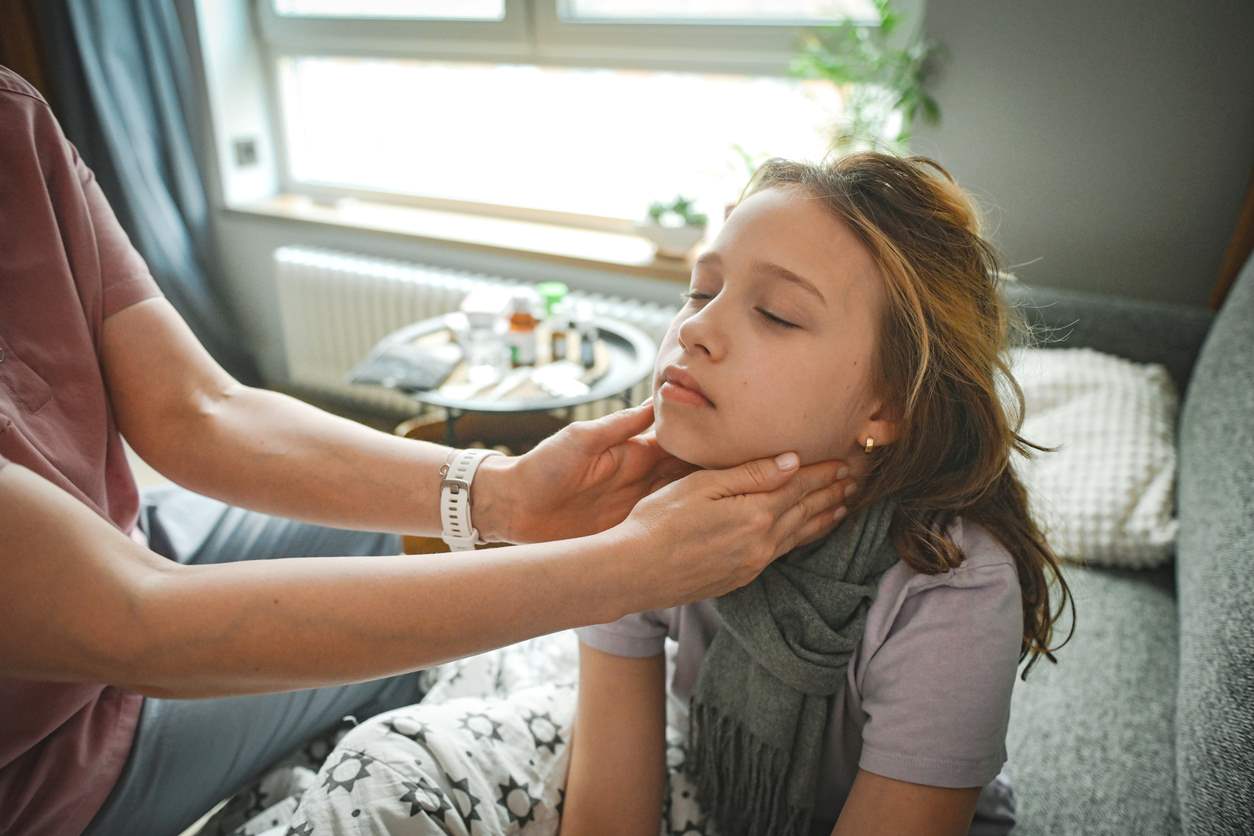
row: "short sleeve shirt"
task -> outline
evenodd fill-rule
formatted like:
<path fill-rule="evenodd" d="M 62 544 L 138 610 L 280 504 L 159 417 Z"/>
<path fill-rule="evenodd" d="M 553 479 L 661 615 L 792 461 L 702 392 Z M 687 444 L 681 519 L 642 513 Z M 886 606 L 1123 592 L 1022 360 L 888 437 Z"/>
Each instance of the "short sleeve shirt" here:
<path fill-rule="evenodd" d="M 922 575 L 901 560 L 883 575 L 868 611 L 863 637 L 846 670 L 844 687 L 836 692 L 828 722 L 815 809 L 815 822 L 834 825 L 859 769 L 902 781 L 942 787 L 983 787 L 995 779 L 1006 760 L 1005 738 L 1010 714 L 1010 699 L 1019 662 L 1023 623 L 1021 597 L 1016 566 L 1009 552 L 982 526 L 955 518 L 947 533 L 966 556 L 961 566 L 938 575 Z M 610 624 L 580 629 L 580 641 L 613 655 L 642 657 L 663 653 L 668 638 L 677 642 L 669 689 L 675 705 L 687 705 L 705 654 L 721 624 L 712 600 L 632 615 Z"/>
<path fill-rule="evenodd" d="M 116 220 L 93 175 L 66 138 L 41 95 L 17 75 L 0 66 L 0 471 L 18 464 L 60 488 L 124 532 L 135 536 L 139 499 L 114 418 L 102 370 L 101 343 L 103 321 L 113 313 L 160 293 L 150 274 Z M 0 678 L 0 833 L 78 833 L 92 819 L 119 776 L 131 745 L 142 700 L 138 694 L 100 684 L 40 682 Z"/>

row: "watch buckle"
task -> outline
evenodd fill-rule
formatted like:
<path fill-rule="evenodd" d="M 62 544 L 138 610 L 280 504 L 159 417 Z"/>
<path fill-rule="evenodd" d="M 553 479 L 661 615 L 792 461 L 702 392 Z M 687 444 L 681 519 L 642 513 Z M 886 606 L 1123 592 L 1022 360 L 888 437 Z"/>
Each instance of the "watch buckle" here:
<path fill-rule="evenodd" d="M 441 489 L 448 488 L 451 494 L 455 496 L 462 490 L 469 490 L 470 484 L 466 480 L 455 478 L 448 478 L 446 469 L 441 469 L 445 471 L 442 472 Z"/>

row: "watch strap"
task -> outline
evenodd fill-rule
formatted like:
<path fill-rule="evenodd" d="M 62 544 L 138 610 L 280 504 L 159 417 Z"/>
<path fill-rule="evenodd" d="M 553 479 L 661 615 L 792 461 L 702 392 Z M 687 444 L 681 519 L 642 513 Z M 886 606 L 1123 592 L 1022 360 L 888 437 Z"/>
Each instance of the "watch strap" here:
<path fill-rule="evenodd" d="M 452 551 L 472 550 L 475 546 L 484 544 L 471 521 L 470 487 L 479 465 L 489 456 L 501 455 L 500 451 L 481 449 L 454 450 L 441 468 L 440 514 L 442 526 L 442 538 Z"/>

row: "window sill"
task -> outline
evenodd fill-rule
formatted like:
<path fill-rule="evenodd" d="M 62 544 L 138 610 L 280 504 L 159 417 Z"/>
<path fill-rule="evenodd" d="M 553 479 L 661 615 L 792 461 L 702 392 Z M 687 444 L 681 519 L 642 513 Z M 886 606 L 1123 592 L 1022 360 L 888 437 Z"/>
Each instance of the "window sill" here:
<path fill-rule="evenodd" d="M 227 209 L 236 213 L 380 233 L 426 243 L 458 247 L 499 255 L 538 260 L 570 266 L 687 283 L 691 275 L 691 260 L 656 257 L 652 243 L 632 234 L 591 230 L 412 207 L 405 207 L 348 199 L 326 204 L 302 195 L 284 194 Z"/>

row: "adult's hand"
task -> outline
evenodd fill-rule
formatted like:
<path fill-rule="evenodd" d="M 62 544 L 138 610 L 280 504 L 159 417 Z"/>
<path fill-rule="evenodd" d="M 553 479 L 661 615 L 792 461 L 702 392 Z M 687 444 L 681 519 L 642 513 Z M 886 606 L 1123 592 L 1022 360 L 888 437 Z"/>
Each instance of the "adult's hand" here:
<path fill-rule="evenodd" d="M 639 406 L 614 413 L 597 420 L 572 423 L 520 458 L 485 460 L 471 492 L 474 521 L 487 539 L 524 543 L 567 539 L 604 531 L 623 521 L 642 497 L 696 469 L 662 450 L 651 432 L 653 412 L 651 400 Z"/>
<path fill-rule="evenodd" d="M 830 532 L 843 519 L 845 491 L 852 481 L 843 462 L 833 460 L 797 468 L 797 455 L 787 452 L 774 459 L 761 459 L 735 468 L 696 472 L 664 487 L 642 500 L 624 522 L 605 534 L 633 542 L 631 573 L 641 581 L 639 609 L 667 607 L 720 595 L 749 583 L 772 561 L 800 544 L 808 543 Z"/>

